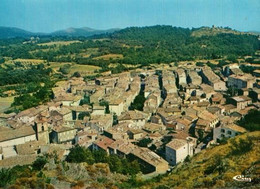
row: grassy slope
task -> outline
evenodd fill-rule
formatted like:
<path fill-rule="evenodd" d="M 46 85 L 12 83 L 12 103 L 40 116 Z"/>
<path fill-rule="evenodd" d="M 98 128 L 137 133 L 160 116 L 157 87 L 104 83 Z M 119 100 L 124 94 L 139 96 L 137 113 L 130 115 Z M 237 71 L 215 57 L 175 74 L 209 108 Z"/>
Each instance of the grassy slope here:
<path fill-rule="evenodd" d="M 169 175 L 164 177 L 158 182 L 146 182 L 148 183 L 141 188 L 157 188 L 158 186 L 168 188 L 175 188 L 173 187 L 181 188 L 208 187 L 206 188 L 219 187 L 238 187 L 240 183 L 237 182 L 232 179 L 235 175 L 241 175 L 243 171 L 251 167 L 253 163 L 256 163 L 256 171 L 259 178 L 260 172 L 260 167 L 259 163 L 260 157 L 260 145 L 259 141 L 260 137 L 260 131 L 257 132 L 253 132 L 248 134 L 250 136 L 255 136 L 254 142 L 254 146 L 252 150 L 242 155 L 229 155 L 230 151 L 230 141 L 226 144 L 214 147 L 207 149 L 196 155 L 192 158 L 190 163 L 182 164 L 178 165 Z M 212 174 L 204 175 L 204 171 L 214 162 L 217 156 L 221 156 L 221 161 L 224 162 L 227 166 L 224 172 L 220 174 L 217 171 Z M 246 134 L 236 137 L 236 141 L 239 138 L 246 138 Z"/>
<path fill-rule="evenodd" d="M 219 28 L 213 28 L 203 27 L 205 28 L 201 28 L 197 30 L 193 31 L 191 35 L 195 37 L 200 37 L 204 35 L 209 36 L 220 34 L 227 33 L 231 34 L 235 34 L 240 35 L 238 34 L 243 34 L 243 32 L 241 32 L 229 29 Z"/>

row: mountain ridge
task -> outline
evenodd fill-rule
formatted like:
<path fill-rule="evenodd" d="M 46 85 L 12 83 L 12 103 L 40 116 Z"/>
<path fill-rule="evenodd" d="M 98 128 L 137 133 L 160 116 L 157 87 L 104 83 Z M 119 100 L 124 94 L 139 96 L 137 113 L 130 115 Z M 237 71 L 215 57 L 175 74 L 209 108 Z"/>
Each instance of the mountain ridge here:
<path fill-rule="evenodd" d="M 19 37 L 23 37 L 25 38 L 39 36 L 53 36 L 76 37 L 90 37 L 88 36 L 103 34 L 108 33 L 112 33 L 121 29 L 118 28 L 114 28 L 103 30 L 94 29 L 89 27 L 84 27 L 78 28 L 70 27 L 65 29 L 59 30 L 52 32 L 47 33 L 41 32 L 33 32 L 22 29 L 15 27 L 10 27 L 0 26 L 0 39 L 7 39 Z"/>

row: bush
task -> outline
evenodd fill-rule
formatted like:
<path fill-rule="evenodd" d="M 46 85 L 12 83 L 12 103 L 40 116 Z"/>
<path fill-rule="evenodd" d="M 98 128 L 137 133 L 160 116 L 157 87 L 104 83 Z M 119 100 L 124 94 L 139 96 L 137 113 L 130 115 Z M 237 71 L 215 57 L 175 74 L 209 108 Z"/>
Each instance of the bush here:
<path fill-rule="evenodd" d="M 76 147 L 72 148 L 66 160 L 69 162 L 76 163 L 87 162 L 89 164 L 93 164 L 95 161 L 93 156 L 90 150 L 87 149 L 83 147 L 79 146 L 74 146 Z"/>
<path fill-rule="evenodd" d="M 48 161 L 47 160 L 45 157 L 39 156 L 41 157 L 39 157 L 33 162 L 32 166 L 34 170 L 36 170 L 40 171 Z"/>
<path fill-rule="evenodd" d="M 251 137 L 248 137 L 245 139 L 240 138 L 238 141 L 234 138 L 230 140 L 231 144 L 230 148 L 231 150 L 231 154 L 234 155 L 241 155 L 246 153 L 250 151 L 253 147 L 253 141 Z"/>
<path fill-rule="evenodd" d="M 260 129 L 260 110 L 256 110 L 252 109 L 254 110 L 250 110 L 247 115 L 246 115 L 237 122 L 238 124 L 239 125 L 250 131 L 259 131 Z"/>
<path fill-rule="evenodd" d="M 1 170 L 0 168 L 0 187 L 4 187 L 13 180 L 15 179 L 13 173 L 12 175 L 11 169 L 6 169 L 2 168 Z"/>

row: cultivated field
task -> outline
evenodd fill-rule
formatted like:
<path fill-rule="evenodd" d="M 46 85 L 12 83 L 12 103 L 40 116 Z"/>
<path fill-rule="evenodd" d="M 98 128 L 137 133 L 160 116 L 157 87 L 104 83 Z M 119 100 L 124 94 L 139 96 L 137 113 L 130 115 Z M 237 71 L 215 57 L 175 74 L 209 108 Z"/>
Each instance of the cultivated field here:
<path fill-rule="evenodd" d="M 42 46 L 47 46 L 45 45 L 49 46 L 58 45 L 58 46 L 63 45 L 69 45 L 73 43 L 81 43 L 81 41 L 75 40 L 73 41 L 56 41 L 44 43 L 40 43 L 37 45 Z"/>
<path fill-rule="evenodd" d="M 98 60 L 103 59 L 103 60 L 116 59 L 122 59 L 123 57 L 123 55 L 121 54 L 109 54 L 105 55 L 93 58 L 94 59 Z"/>
<path fill-rule="evenodd" d="M 5 111 L 10 107 L 14 100 L 14 97 L 6 97 L 4 98 L 0 97 L 0 113 L 4 112 Z"/>
<path fill-rule="evenodd" d="M 78 72 L 82 75 L 81 76 L 91 75 L 95 73 L 93 72 L 96 70 L 102 69 L 101 68 L 97 66 L 87 65 L 82 65 L 74 64 L 70 69 L 69 74 L 71 75 L 76 72 Z"/>

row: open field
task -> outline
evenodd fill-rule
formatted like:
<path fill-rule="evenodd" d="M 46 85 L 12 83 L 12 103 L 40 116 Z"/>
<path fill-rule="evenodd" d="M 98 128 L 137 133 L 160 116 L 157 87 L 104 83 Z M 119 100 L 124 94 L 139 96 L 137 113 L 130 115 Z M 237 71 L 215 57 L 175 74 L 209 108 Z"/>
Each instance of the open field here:
<path fill-rule="evenodd" d="M 109 54 L 105 55 L 93 58 L 93 59 L 97 60 L 104 59 L 102 60 L 116 59 L 122 59 L 123 57 L 123 55 L 121 54 Z"/>
<path fill-rule="evenodd" d="M 71 75 L 76 72 L 78 72 L 83 76 L 90 75 L 94 74 L 94 71 L 97 70 L 101 69 L 101 68 L 97 66 L 87 65 L 82 65 L 74 64 L 70 69 L 69 74 Z"/>
<path fill-rule="evenodd" d="M 67 65 L 71 65 L 71 67 L 69 69 L 69 75 L 71 75 L 76 72 L 79 72 L 82 76 L 91 75 L 93 74 L 95 70 L 97 70 L 101 69 L 100 67 L 91 65 L 81 65 L 73 63 L 67 62 L 62 63 L 56 62 L 50 62 L 50 68 L 51 68 L 55 71 L 57 72 L 60 68 L 61 67 Z"/>
<path fill-rule="evenodd" d="M 84 49 L 81 53 L 78 54 L 81 56 L 85 58 L 87 58 L 91 55 L 93 55 L 97 54 L 99 49 L 97 48 L 86 48 L 88 49 Z"/>
<path fill-rule="evenodd" d="M 63 65 L 71 64 L 71 65 L 74 63 L 68 62 L 63 62 L 65 63 L 57 62 L 50 62 L 50 69 L 51 67 L 54 71 L 58 71 L 60 67 L 65 66 Z"/>
<path fill-rule="evenodd" d="M 14 62 L 20 62 L 24 64 L 39 64 L 44 63 L 44 60 L 36 59 L 15 59 Z"/>
<path fill-rule="evenodd" d="M 6 98 L 0 97 L 0 113 L 4 112 L 6 110 L 10 107 L 14 100 L 14 97 L 4 97 Z"/>
<path fill-rule="evenodd" d="M 69 45 L 73 43 L 81 43 L 81 41 L 75 40 L 73 41 L 56 41 L 44 43 L 40 43 L 37 45 L 42 46 L 48 45 L 46 46 L 59 45 Z"/>

